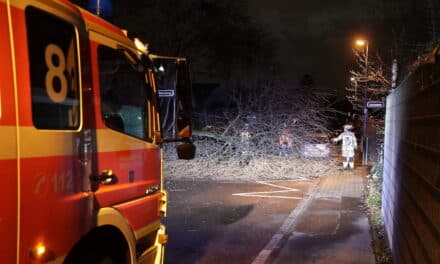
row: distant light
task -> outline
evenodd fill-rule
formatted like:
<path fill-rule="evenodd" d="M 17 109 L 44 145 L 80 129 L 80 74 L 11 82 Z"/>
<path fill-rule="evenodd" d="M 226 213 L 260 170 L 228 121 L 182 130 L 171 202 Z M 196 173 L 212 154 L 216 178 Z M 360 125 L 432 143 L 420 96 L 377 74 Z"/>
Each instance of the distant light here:
<path fill-rule="evenodd" d="M 113 1 L 111 0 L 89 0 L 88 3 L 87 9 L 93 13 L 101 17 L 105 18 L 109 18 L 113 17 Z"/>
<path fill-rule="evenodd" d="M 160 65 L 158 69 L 160 72 L 164 72 L 165 70 L 166 69 L 162 66 L 164 65 Z"/>
<path fill-rule="evenodd" d="M 365 46 L 366 45 L 366 41 L 362 39 L 357 39 L 359 40 L 356 40 L 355 44 L 358 46 Z"/>
<path fill-rule="evenodd" d="M 356 80 L 356 78 L 355 77 L 351 77 L 350 80 L 351 82 L 355 82 Z"/>

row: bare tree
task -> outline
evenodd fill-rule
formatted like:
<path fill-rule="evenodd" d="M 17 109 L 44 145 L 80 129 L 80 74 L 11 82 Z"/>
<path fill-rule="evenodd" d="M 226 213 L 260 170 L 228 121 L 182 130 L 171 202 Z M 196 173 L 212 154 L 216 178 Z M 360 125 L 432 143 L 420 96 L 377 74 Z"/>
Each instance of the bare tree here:
<path fill-rule="evenodd" d="M 368 111 L 369 116 L 365 116 L 367 112 L 362 112 L 367 109 L 367 102 L 372 101 L 381 101 L 385 103 L 385 99 L 391 88 L 390 73 L 391 75 L 391 67 L 385 64 L 377 53 L 369 58 L 367 56 L 366 52 L 362 52 L 356 49 L 353 50 L 356 59 L 357 67 L 356 69 L 350 71 L 351 79 L 351 86 L 346 88 L 347 94 L 346 96 L 353 106 L 353 109 L 361 115 L 363 114 L 364 129 L 367 129 L 367 124 L 376 128 L 376 148 L 378 156 L 382 153 L 384 134 L 385 109 L 373 109 Z M 364 130 L 363 129 L 362 138 L 369 137 L 365 133 L 368 131 Z"/>
<path fill-rule="evenodd" d="M 391 86 L 389 69 L 390 67 L 384 64 L 380 56 L 376 53 L 372 58 L 368 58 L 368 62 L 366 62 L 367 57 L 365 53 L 355 49 L 353 49 L 357 65 L 357 69 L 350 71 L 351 81 L 351 86 L 346 87 L 347 95 L 347 99 L 352 103 L 354 110 L 363 110 L 364 106 L 367 101 L 381 101 L 387 96 Z"/>
<path fill-rule="evenodd" d="M 194 127 L 194 140 L 197 147 L 197 160 L 182 163 L 176 159 L 174 150 L 168 151 L 173 145 L 164 145 L 164 156 L 169 162 L 165 163 L 165 170 L 172 174 L 199 175 L 203 171 L 211 174 L 228 175 L 263 175 L 280 176 L 299 169 L 303 176 L 312 175 L 319 176 L 318 170 L 325 171 L 327 167 L 316 166 L 295 159 L 303 142 L 307 141 L 311 134 L 316 131 L 325 131 L 330 112 L 327 94 L 311 87 L 285 85 L 276 72 L 277 67 L 273 62 L 273 44 L 265 31 L 246 14 L 246 1 L 242 0 L 233 1 L 227 0 L 212 1 L 184 0 L 180 1 L 168 0 L 150 0 L 141 5 L 133 5 L 117 0 L 114 7 L 120 13 L 115 15 L 115 21 L 123 27 L 133 29 L 141 38 L 149 41 L 152 50 L 161 54 L 183 56 L 189 58 L 197 82 L 207 75 L 212 79 L 220 80 L 219 84 L 228 101 L 216 111 L 203 113 L 208 117 L 203 122 L 203 127 Z M 287 130 L 292 142 L 288 158 L 280 155 L 279 135 Z"/>

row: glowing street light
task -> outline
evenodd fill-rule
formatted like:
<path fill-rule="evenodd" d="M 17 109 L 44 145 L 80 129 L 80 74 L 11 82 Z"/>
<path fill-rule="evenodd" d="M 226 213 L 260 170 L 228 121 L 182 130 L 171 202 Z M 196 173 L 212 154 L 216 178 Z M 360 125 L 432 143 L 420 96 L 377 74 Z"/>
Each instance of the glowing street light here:
<path fill-rule="evenodd" d="M 357 79 L 355 77 L 351 76 L 350 79 L 350 81 L 354 84 L 355 90 L 355 96 L 357 93 L 357 85 L 358 87 Z"/>
<path fill-rule="evenodd" d="M 357 45 L 355 46 L 360 46 L 361 47 L 366 45 L 366 41 L 362 39 L 357 39 L 355 43 Z"/>

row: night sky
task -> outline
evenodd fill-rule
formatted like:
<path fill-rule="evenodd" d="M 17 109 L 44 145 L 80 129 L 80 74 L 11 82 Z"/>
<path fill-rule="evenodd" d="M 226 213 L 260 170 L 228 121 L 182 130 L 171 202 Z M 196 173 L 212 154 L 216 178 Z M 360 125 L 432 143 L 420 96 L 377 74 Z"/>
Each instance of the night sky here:
<path fill-rule="evenodd" d="M 311 75 L 317 86 L 343 95 L 349 79 L 349 72 L 355 65 L 354 56 L 352 52 L 354 39 L 360 36 L 369 40 L 370 54 L 379 53 L 385 64 L 391 64 L 392 59 L 403 55 L 407 57 L 404 64 L 414 60 L 420 53 L 420 45 L 425 44 L 434 38 L 440 40 L 440 0 L 334 0 L 330 1 L 314 0 L 303 1 L 281 0 L 247 0 L 249 16 L 260 25 L 271 36 L 275 49 L 275 61 L 280 64 L 284 74 L 298 80 L 306 74 Z M 125 17 L 121 26 L 135 30 L 142 30 L 142 18 Z M 133 1 L 108 0 L 120 4 L 115 6 L 115 10 L 138 6 L 147 5 L 150 1 Z M 395 46 L 397 42 L 400 46 L 400 54 Z M 431 35 L 433 30 L 437 32 L 437 36 Z M 85 4 L 88 0 L 76 1 Z M 159 18 L 165 14 L 158 14 Z M 183 5 L 186 0 L 181 0 Z M 223 0 L 226 2 L 235 0 Z M 188 54 L 178 54 L 184 56 Z M 209 2 L 212 0 L 203 0 Z"/>
<path fill-rule="evenodd" d="M 279 60 L 292 74 L 312 74 L 318 85 L 342 92 L 349 78 L 348 72 L 353 66 L 354 57 L 352 51 L 353 42 L 356 37 L 363 37 L 369 40 L 371 53 L 379 51 L 381 56 L 386 60 L 391 60 L 392 54 L 392 42 L 398 32 L 404 31 L 413 43 L 424 42 L 427 36 L 416 36 L 429 30 L 427 23 L 427 7 L 429 0 L 423 1 L 402 0 L 398 1 L 371 0 L 367 1 L 353 0 L 349 1 L 345 0 L 322 1 L 318 0 L 301 1 L 279 0 L 249 0 L 250 13 L 256 20 L 265 25 L 267 30 L 277 39 L 278 56 Z M 434 0 L 434 7 L 438 7 L 438 0 Z M 439 14 L 439 9 L 436 9 L 435 13 Z"/>

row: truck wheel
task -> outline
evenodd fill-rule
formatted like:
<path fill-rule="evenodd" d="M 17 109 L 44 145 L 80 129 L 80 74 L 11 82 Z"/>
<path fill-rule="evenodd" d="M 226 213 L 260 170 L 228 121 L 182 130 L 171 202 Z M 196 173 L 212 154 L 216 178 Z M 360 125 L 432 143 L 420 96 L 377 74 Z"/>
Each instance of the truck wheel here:
<path fill-rule="evenodd" d="M 121 254 L 112 254 L 101 252 L 100 253 L 98 249 L 93 252 L 88 252 L 84 254 L 84 253 L 76 257 L 72 258 L 72 260 L 64 263 L 75 264 L 128 264 L 129 262 L 128 257 L 126 257 Z"/>
<path fill-rule="evenodd" d="M 126 250 L 125 252 L 115 247 L 109 246 L 111 247 L 104 247 L 97 249 L 92 254 L 94 255 L 90 255 L 91 259 L 90 260 L 90 264 L 126 264 L 130 263 L 128 253 Z"/>
<path fill-rule="evenodd" d="M 113 258 L 109 256 L 104 256 L 104 257 L 100 259 L 97 263 L 98 264 L 123 264 L 127 263 L 125 261 L 123 262 L 117 261 Z"/>
<path fill-rule="evenodd" d="M 72 250 L 66 258 L 63 264 L 128 264 L 132 261 L 130 260 L 129 247 L 123 235 L 114 227 L 110 226 L 104 226 L 96 229 L 80 240 L 78 244 L 74 246 Z"/>

